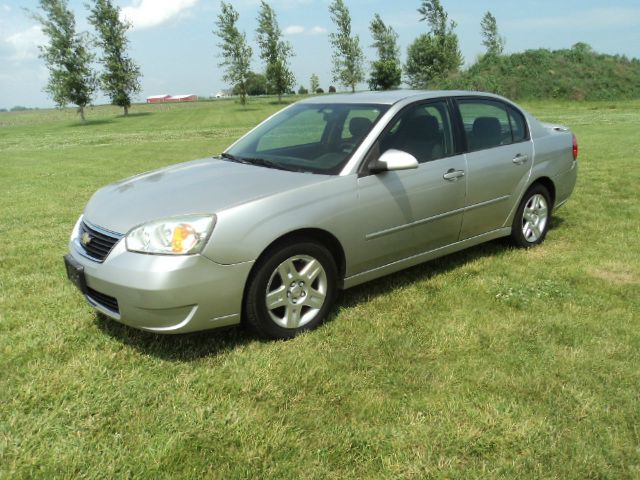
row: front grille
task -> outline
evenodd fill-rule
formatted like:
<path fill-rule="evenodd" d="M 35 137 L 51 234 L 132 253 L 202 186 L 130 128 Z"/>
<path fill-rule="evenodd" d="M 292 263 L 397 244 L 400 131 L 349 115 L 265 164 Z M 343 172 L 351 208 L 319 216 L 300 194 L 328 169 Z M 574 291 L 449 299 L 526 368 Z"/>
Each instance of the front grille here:
<path fill-rule="evenodd" d="M 106 231 L 95 227 L 89 226 L 86 222 L 82 221 L 80 225 L 79 236 L 79 244 L 86 254 L 91 258 L 100 262 L 104 261 L 116 243 L 120 240 L 121 236 L 115 233 Z"/>
<path fill-rule="evenodd" d="M 88 287 L 86 295 L 94 302 L 115 313 L 119 313 L 119 309 L 117 300 L 113 297 L 107 295 L 96 291 Z"/>

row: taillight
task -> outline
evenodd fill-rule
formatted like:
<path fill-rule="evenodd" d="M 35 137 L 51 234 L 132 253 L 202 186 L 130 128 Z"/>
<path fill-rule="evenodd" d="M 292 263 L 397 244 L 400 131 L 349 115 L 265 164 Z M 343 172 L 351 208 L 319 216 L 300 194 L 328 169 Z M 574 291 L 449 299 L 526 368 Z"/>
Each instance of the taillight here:
<path fill-rule="evenodd" d="M 577 138 L 575 134 L 573 134 L 573 145 L 572 149 L 573 159 L 576 160 L 577 160 L 578 154 L 579 148 L 578 150 L 578 145 Z"/>

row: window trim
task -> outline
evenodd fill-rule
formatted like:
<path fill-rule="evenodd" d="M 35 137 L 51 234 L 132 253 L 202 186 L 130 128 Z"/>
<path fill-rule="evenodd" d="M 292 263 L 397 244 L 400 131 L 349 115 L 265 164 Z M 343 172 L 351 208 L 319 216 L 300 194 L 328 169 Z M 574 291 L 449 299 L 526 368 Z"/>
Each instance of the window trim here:
<path fill-rule="evenodd" d="M 452 101 L 453 97 L 447 96 L 442 97 L 418 100 L 402 107 L 391 119 L 366 152 L 356 171 L 358 178 L 360 178 L 376 174 L 370 171 L 369 166 L 378 159 L 380 155 L 380 141 L 391 129 L 400 116 L 404 114 L 410 109 L 426 105 L 438 103 L 442 103 L 445 107 L 449 116 L 450 125 L 453 143 L 453 152 L 436 160 L 445 159 L 462 154 L 462 147 L 460 136 L 459 127 L 457 123 L 455 110 Z"/>
<path fill-rule="evenodd" d="M 526 116 L 522 112 L 522 111 L 517 108 L 512 104 L 506 103 L 508 116 L 512 131 L 512 137 L 513 139 L 514 132 L 511 115 L 511 111 L 518 115 L 522 118 L 524 129 L 524 134 L 523 139 L 516 142 L 514 139 L 513 144 L 521 143 L 525 141 L 530 141 L 530 131 L 527 120 Z"/>
<path fill-rule="evenodd" d="M 458 123 L 458 127 L 462 135 L 461 142 L 464 147 L 463 153 L 474 153 L 504 146 L 515 145 L 521 143 L 526 142 L 531 140 L 529 125 L 526 116 L 521 110 L 514 105 L 499 98 L 487 96 L 474 96 L 457 96 L 451 98 L 453 107 L 456 113 L 456 119 Z M 512 143 L 505 145 L 499 145 L 476 150 L 472 150 L 469 145 L 460 108 L 460 100 L 467 101 L 492 102 L 500 104 L 504 109 L 508 120 L 511 133 Z M 509 106 L 522 117 L 525 130 L 525 135 L 523 139 L 516 142 L 513 139 L 513 129 L 509 112 Z"/>

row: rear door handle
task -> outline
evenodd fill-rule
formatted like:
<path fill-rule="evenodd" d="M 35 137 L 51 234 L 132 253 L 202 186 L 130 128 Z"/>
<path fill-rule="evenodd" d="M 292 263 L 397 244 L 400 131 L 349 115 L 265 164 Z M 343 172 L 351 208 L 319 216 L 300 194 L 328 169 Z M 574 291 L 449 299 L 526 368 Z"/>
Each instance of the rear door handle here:
<path fill-rule="evenodd" d="M 517 165 L 521 165 L 525 163 L 529 160 L 529 156 L 528 155 L 524 155 L 518 154 L 513 158 L 512 162 Z"/>
<path fill-rule="evenodd" d="M 449 169 L 443 176 L 444 180 L 454 181 L 458 179 L 459 178 L 464 177 L 466 171 L 462 170 Z"/>

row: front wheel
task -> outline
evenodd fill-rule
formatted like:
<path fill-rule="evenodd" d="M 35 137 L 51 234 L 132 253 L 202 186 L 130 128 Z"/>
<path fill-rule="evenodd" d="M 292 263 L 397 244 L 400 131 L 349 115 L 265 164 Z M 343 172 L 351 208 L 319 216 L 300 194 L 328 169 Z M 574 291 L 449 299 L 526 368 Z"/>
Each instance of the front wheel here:
<path fill-rule="evenodd" d="M 303 331 L 313 329 L 325 319 L 333 304 L 335 298 L 337 281 L 337 271 L 333 257 L 325 247 L 313 241 L 302 240 L 284 245 L 277 246 L 266 253 L 257 265 L 248 287 L 245 298 L 245 317 L 249 325 L 261 336 L 276 339 L 290 338 Z"/>
<path fill-rule="evenodd" d="M 543 243 L 549 228 L 551 217 L 551 207 L 550 196 L 547 189 L 542 185 L 538 184 L 530 188 L 524 196 L 522 201 L 517 210 L 512 226 L 511 238 L 518 247 L 527 248 Z"/>

